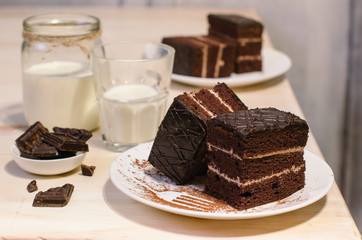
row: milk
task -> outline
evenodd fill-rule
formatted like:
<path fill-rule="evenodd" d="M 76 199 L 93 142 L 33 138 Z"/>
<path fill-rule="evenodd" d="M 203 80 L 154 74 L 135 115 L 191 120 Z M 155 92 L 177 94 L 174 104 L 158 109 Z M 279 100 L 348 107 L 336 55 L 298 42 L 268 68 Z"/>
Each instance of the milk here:
<path fill-rule="evenodd" d="M 83 64 L 79 62 L 57 61 L 32 65 L 23 71 L 23 93 L 24 113 L 29 125 L 40 120 L 49 130 L 55 126 L 64 127 L 80 128 L 92 130 L 98 127 L 98 111 L 93 84 L 93 76 L 89 64 Z"/>
<path fill-rule="evenodd" d="M 135 144 L 148 141 L 154 139 L 157 133 L 158 127 L 165 114 L 167 102 L 167 96 L 160 97 L 157 91 L 150 86 L 136 84 L 131 85 L 122 85 L 114 87 L 105 92 L 103 96 L 99 100 L 101 127 L 103 138 L 106 143 L 116 143 L 120 145 L 131 144 Z"/>

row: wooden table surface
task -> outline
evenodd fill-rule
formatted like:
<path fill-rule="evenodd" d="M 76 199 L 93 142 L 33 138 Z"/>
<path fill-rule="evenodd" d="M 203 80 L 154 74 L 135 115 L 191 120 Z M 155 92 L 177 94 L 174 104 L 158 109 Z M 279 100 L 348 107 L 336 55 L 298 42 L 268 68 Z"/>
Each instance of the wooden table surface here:
<path fill-rule="evenodd" d="M 27 173 L 17 166 L 9 152 L 10 147 L 14 141 L 24 130 L 26 125 L 22 110 L 22 98 L 20 60 L 22 21 L 25 17 L 39 13 L 62 12 L 86 13 L 98 16 L 102 22 L 104 43 L 120 40 L 140 40 L 159 41 L 162 36 L 181 34 L 202 34 L 207 32 L 206 15 L 211 12 L 235 12 L 257 18 L 256 12 L 248 10 L 176 9 L 109 8 L 95 7 L 49 8 L 1 7 L 0 12 L 0 70 L 1 74 L 0 101 L 0 238 L 7 239 L 203 239 L 223 239 L 227 238 L 240 239 L 362 239 L 336 183 L 327 195 L 313 204 L 298 210 L 274 216 L 254 219 L 228 221 L 200 219 L 178 215 L 151 208 L 128 197 L 114 186 L 109 177 L 110 164 L 119 154 L 105 149 L 98 131 L 94 133 L 94 137 L 90 140 L 90 151 L 83 163 L 97 166 L 93 177 L 82 177 L 79 168 L 66 174 L 55 176 L 40 176 Z M 233 88 L 239 97 L 250 107 L 275 107 L 304 116 L 289 83 L 284 75 L 263 83 L 246 87 Z M 43 190 L 68 183 L 75 184 L 75 190 L 69 204 L 62 208 L 33 208 L 32 203 L 35 193 L 28 193 L 25 188 L 32 179 L 37 179 L 39 189 Z M 175 96 L 181 92 L 195 90 L 199 88 L 176 83 L 172 83 L 171 96 Z M 323 158 L 314 137 L 311 133 L 306 149 Z M 272 45 L 267 37 L 265 45 Z"/>

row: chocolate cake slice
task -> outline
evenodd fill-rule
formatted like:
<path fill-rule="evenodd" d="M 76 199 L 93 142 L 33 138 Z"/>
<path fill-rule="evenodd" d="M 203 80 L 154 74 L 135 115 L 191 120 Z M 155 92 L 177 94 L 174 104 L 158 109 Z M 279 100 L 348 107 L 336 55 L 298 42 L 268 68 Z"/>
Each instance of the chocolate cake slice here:
<path fill-rule="evenodd" d="M 239 209 L 246 209 L 281 199 L 286 197 L 303 188 L 305 184 L 305 162 L 303 158 L 303 153 L 308 137 L 309 128 L 306 121 L 291 113 L 272 108 L 262 108 L 241 111 L 220 115 L 207 122 L 207 144 L 209 151 L 207 155 L 208 165 L 207 180 L 205 186 L 205 192 L 230 204 Z"/>
<path fill-rule="evenodd" d="M 177 184 L 184 184 L 193 178 L 198 174 L 205 173 L 207 168 L 207 164 L 205 160 L 206 145 L 205 141 L 206 135 L 206 121 L 217 116 L 217 115 L 247 109 L 245 105 L 225 83 L 216 84 L 213 89 L 202 89 L 197 92 L 184 93 L 176 97 L 167 112 L 165 117 L 160 125 L 149 156 L 149 162 Z"/>
<path fill-rule="evenodd" d="M 173 73 L 185 75 L 189 76 L 210 78 L 229 77 L 234 70 L 235 65 L 234 64 L 236 55 L 236 45 L 234 41 L 223 38 L 218 38 L 214 36 L 177 36 L 173 37 L 169 37 L 163 38 L 162 42 L 171 46 L 175 49 L 175 55 Z"/>
<path fill-rule="evenodd" d="M 219 38 L 226 39 L 229 41 L 233 41 L 237 46 L 237 52 L 235 64 L 235 73 L 241 73 L 257 71 L 262 71 L 262 58 L 261 54 L 263 25 L 259 22 L 239 15 L 231 14 L 208 14 L 209 31 L 209 35 L 215 36 Z"/>

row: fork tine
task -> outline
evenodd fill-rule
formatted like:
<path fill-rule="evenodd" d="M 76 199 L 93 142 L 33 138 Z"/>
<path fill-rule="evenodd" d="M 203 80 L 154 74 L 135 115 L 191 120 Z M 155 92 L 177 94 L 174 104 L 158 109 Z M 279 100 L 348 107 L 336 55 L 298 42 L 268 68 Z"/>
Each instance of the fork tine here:
<path fill-rule="evenodd" d="M 190 208 L 195 208 L 206 211 L 209 210 L 213 209 L 212 204 L 212 202 L 192 196 L 185 195 L 181 195 L 176 198 L 172 200 L 172 202 L 180 204 L 185 205 Z"/>

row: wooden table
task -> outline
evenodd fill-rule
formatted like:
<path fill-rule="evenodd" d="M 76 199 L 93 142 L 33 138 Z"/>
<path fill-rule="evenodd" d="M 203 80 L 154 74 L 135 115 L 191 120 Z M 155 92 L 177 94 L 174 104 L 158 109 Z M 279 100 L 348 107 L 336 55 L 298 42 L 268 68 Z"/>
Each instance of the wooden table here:
<path fill-rule="evenodd" d="M 237 239 L 362 239 L 336 183 L 327 196 L 313 204 L 295 211 L 270 217 L 246 220 L 224 221 L 197 219 L 164 212 L 142 204 L 126 196 L 113 185 L 109 177 L 109 167 L 118 154 L 105 149 L 98 132 L 96 132 L 90 142 L 90 151 L 85 160 L 85 164 L 96 165 L 94 177 L 83 177 L 78 169 L 62 175 L 49 177 L 33 175 L 24 171 L 18 167 L 10 155 L 9 150 L 14 141 L 24 130 L 26 125 L 22 111 L 20 56 L 22 21 L 27 16 L 39 13 L 58 12 L 80 12 L 96 15 L 101 19 L 103 27 L 103 38 L 104 42 L 126 39 L 143 39 L 151 41 L 159 41 L 162 36 L 178 34 L 195 34 L 206 33 L 207 25 L 205 14 L 216 11 L 212 9 L 140 9 L 114 8 L 79 8 L 75 7 L 62 9 L 40 8 L 11 8 L 1 7 L 0 12 L 0 63 L 1 69 L 0 112 L 0 236 L 4 239 L 112 239 L 116 238 L 123 239 L 223 239 L 231 237 Z M 283 75 L 267 82 L 252 86 L 233 89 L 249 107 L 265 107 L 272 106 L 304 116 L 288 81 Z M 69 183 L 76 185 L 70 204 L 63 208 L 33 208 L 32 203 L 35 193 L 28 193 L 25 188 L 32 179 L 36 179 L 40 190 Z M 171 95 L 175 96 L 181 92 L 195 90 L 195 87 L 173 83 Z M 323 158 L 312 133 L 307 146 L 308 150 Z M 217 12 L 237 12 L 256 17 L 253 11 L 218 10 Z M 268 38 L 265 44 L 271 46 Z"/>

